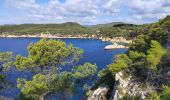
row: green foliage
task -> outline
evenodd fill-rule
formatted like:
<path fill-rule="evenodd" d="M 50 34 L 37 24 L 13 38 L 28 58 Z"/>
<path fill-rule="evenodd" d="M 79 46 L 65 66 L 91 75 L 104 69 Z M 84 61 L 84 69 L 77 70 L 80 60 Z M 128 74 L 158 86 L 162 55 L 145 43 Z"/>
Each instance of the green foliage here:
<path fill-rule="evenodd" d="M 2 67 L 1 73 L 3 73 L 3 74 L 7 71 L 8 71 L 9 68 L 14 65 L 13 60 L 13 53 L 11 52 L 0 52 L 0 67 Z"/>
<path fill-rule="evenodd" d="M 19 79 L 17 80 L 18 86 L 17 84 L 18 88 L 21 88 L 21 92 L 26 95 L 35 95 L 33 94 L 43 95 L 47 90 L 48 92 L 50 88 L 48 87 L 51 87 L 49 83 L 55 79 L 56 75 L 51 75 L 53 76 L 49 75 L 45 75 L 37 74 L 34 76 L 33 75 L 33 80 L 31 81 L 27 81 L 24 79 Z"/>
<path fill-rule="evenodd" d="M 4 34 L 19 35 L 26 35 L 30 34 L 32 35 L 44 33 L 59 34 L 72 34 L 72 33 L 76 34 L 87 33 L 85 34 L 95 33 L 95 28 L 90 28 L 79 25 L 81 24 L 70 22 L 66 23 L 60 24 L 29 24 L 13 25 L 6 25 L 1 27 L 0 30 L 0 34 Z"/>
<path fill-rule="evenodd" d="M 21 93 L 25 95 L 25 96 L 32 97 L 36 96 L 37 97 L 41 97 L 45 94 L 49 92 L 66 92 L 70 91 L 72 87 L 74 84 L 72 83 L 73 81 L 71 79 L 71 74 L 68 72 L 62 72 L 62 73 L 50 75 L 50 74 L 45 75 L 39 74 L 34 75 L 32 80 L 30 81 L 28 81 L 24 79 L 18 79 L 18 85 L 17 83 L 18 88 L 21 88 Z"/>
<path fill-rule="evenodd" d="M 23 93 L 19 93 L 21 94 L 16 97 L 15 96 L 15 100 L 38 100 L 39 98 L 39 96 L 35 95 L 29 96 L 23 94 Z"/>
<path fill-rule="evenodd" d="M 74 91 L 75 81 L 74 77 L 73 79 L 72 77 L 73 77 L 71 72 L 63 71 L 65 72 L 62 72 L 58 74 L 57 73 L 57 78 L 55 80 L 51 85 L 54 86 L 51 88 L 55 90 L 52 91 L 61 92 L 68 92 L 72 91 L 70 92 Z"/>
<path fill-rule="evenodd" d="M 145 53 L 149 46 L 146 40 L 149 38 L 148 36 L 144 35 L 141 35 L 137 36 L 137 37 L 132 43 L 130 47 L 130 50 L 139 51 L 140 52 L 144 52 Z"/>
<path fill-rule="evenodd" d="M 160 95 L 159 95 L 155 92 L 154 92 L 150 94 L 148 100 L 160 100 Z"/>
<path fill-rule="evenodd" d="M 73 70 L 73 76 L 77 79 L 83 79 L 91 76 L 95 74 L 97 70 L 97 66 L 90 63 L 85 63 L 84 65 L 74 66 L 72 70 Z"/>
<path fill-rule="evenodd" d="M 132 61 L 137 62 L 135 61 L 140 61 L 145 58 L 145 54 L 141 52 L 135 51 L 129 51 L 128 54 L 129 57 Z"/>
<path fill-rule="evenodd" d="M 13 55 L 12 57 L 13 53 L 11 52 L 0 52 L 0 63 L 6 62 L 10 62 L 11 60 L 12 58 L 13 60 Z"/>
<path fill-rule="evenodd" d="M 25 70 L 33 72 L 34 75 L 32 80 L 18 79 L 17 83 L 18 82 L 17 86 L 21 89 L 21 93 L 24 99 L 25 98 L 31 98 L 36 99 L 37 97 L 40 99 L 45 95 L 48 93 L 65 92 L 71 92 L 73 91 L 76 84 L 76 80 L 81 80 L 89 78 L 87 77 L 91 77 L 96 73 L 97 69 L 97 66 L 89 63 L 85 63 L 84 65 L 74 66 L 72 69 L 72 65 L 80 59 L 83 51 L 82 50 L 77 48 L 72 45 L 67 45 L 63 42 L 59 40 L 58 41 L 50 39 L 50 40 L 45 39 L 41 39 L 39 42 L 32 44 L 29 45 L 28 49 L 28 53 L 29 53 L 28 57 L 24 57 L 19 55 L 16 58 L 16 63 L 15 61 L 16 67 L 20 70 Z M 70 66 L 72 70 L 64 70 L 62 67 L 66 64 Z"/>
<path fill-rule="evenodd" d="M 128 37 L 132 37 L 132 34 L 135 34 L 139 27 L 143 27 L 141 25 L 137 25 L 122 23 L 109 23 L 108 25 L 106 24 L 102 24 L 98 25 L 97 29 L 100 30 L 100 34 L 101 34 L 104 36 L 113 38 L 111 37 L 119 37 L 120 36 L 128 38 Z"/>
<path fill-rule="evenodd" d="M 0 81 L 5 79 L 5 76 L 2 74 L 0 74 Z"/>
<path fill-rule="evenodd" d="M 126 63 L 122 60 L 116 60 L 115 62 L 109 65 L 109 71 L 110 69 L 113 75 L 122 70 L 128 68 L 128 64 Z"/>
<path fill-rule="evenodd" d="M 108 74 L 109 72 L 108 68 L 106 68 L 102 69 L 100 72 L 99 70 L 98 77 L 101 78 Z"/>
<path fill-rule="evenodd" d="M 168 39 L 168 35 L 166 34 L 165 33 L 165 32 L 162 28 L 158 27 L 159 28 L 154 28 L 149 31 L 151 31 L 150 34 L 147 34 L 152 38 L 150 39 L 155 40 L 162 44 L 162 45 L 166 43 Z"/>
<path fill-rule="evenodd" d="M 33 71 L 34 71 L 40 68 L 43 69 L 40 71 L 44 71 L 46 69 L 53 68 L 57 67 L 57 69 L 59 65 L 62 65 L 72 63 L 75 61 L 78 61 L 79 57 L 80 58 L 83 51 L 80 49 L 73 47 L 73 45 L 71 45 L 65 46 L 67 45 L 63 42 L 59 40 L 57 41 L 51 39 L 49 40 L 45 39 L 41 39 L 39 42 L 32 44 L 29 45 L 28 50 L 29 56 L 27 57 L 23 57 L 19 55 L 16 58 L 16 66 L 19 70 L 30 69 Z"/>
<path fill-rule="evenodd" d="M 161 95 L 161 100 L 170 100 L 170 87 L 169 86 L 165 86 L 164 84 L 163 89 L 163 91 Z"/>
<path fill-rule="evenodd" d="M 138 96 L 134 96 L 124 95 L 126 96 L 122 96 L 124 97 L 119 100 L 141 100 L 141 97 L 137 95 Z"/>
<path fill-rule="evenodd" d="M 124 69 L 127 69 L 129 64 L 132 62 L 130 58 L 129 60 L 129 57 L 125 54 L 119 54 L 121 55 L 117 55 L 116 59 L 112 64 L 108 65 L 109 69 L 112 73 L 113 75 L 120 71 Z"/>
<path fill-rule="evenodd" d="M 129 37 L 132 35 L 130 34 L 136 34 L 136 31 L 140 29 L 140 27 L 144 27 L 141 25 L 135 25 L 123 23 L 114 23 L 116 22 L 106 24 L 90 26 L 83 26 L 77 23 L 69 22 L 65 23 L 59 24 L 28 24 L 14 25 L 10 25 L 0 26 L 0 34 L 7 35 L 37 35 L 43 33 L 54 35 L 59 35 L 59 36 L 68 34 L 72 36 L 80 35 L 84 35 L 85 34 L 91 36 L 94 34 L 95 34 L 108 37 L 114 37 L 118 36 Z M 117 24 L 116 26 L 114 25 Z"/>
<path fill-rule="evenodd" d="M 138 78 L 143 79 L 147 82 L 154 82 L 152 81 L 145 80 L 148 79 L 155 80 L 156 76 L 163 76 L 159 74 L 161 73 L 154 73 L 156 72 L 160 72 L 165 70 L 167 69 L 159 68 L 164 70 L 158 70 L 157 67 L 158 63 L 160 68 L 161 66 L 162 68 L 162 62 L 168 62 L 168 60 L 164 61 L 165 56 L 167 52 L 165 48 L 162 46 L 168 45 L 167 42 L 169 37 L 168 35 L 170 31 L 170 16 L 167 16 L 167 17 L 155 23 L 138 26 L 132 27 L 133 29 L 129 31 L 125 29 L 123 29 L 127 31 L 128 34 L 130 31 L 130 35 L 135 36 L 134 40 L 133 41 L 130 45 L 130 47 L 127 53 L 127 55 L 121 56 L 116 57 L 116 59 L 112 64 L 108 65 L 108 68 L 106 68 L 99 72 L 98 75 L 100 77 L 100 81 L 104 80 L 104 81 L 109 79 L 118 72 L 125 69 L 129 68 L 130 70 L 133 69 L 133 74 Z M 164 87 L 164 91 L 161 96 L 161 99 L 160 97 L 156 92 L 151 94 L 150 95 L 149 100 L 170 100 L 169 96 L 170 94 L 170 90 L 168 86 Z M 107 29 L 106 30 L 105 28 L 107 36 L 112 37 L 114 32 L 113 30 L 115 28 L 111 27 Z M 139 100 L 141 99 L 140 96 L 134 97 L 129 96 L 125 96 L 124 98 L 123 96 L 123 100 L 132 100 L 136 99 Z M 112 76 L 103 77 L 107 75 L 109 75 L 107 74 L 111 72 L 112 74 Z M 117 27 L 117 29 L 115 32 L 119 33 L 117 30 L 122 29 L 119 27 Z M 169 59 L 169 57 L 165 58 L 168 59 Z M 148 75 L 148 73 L 150 74 L 152 75 Z M 150 83 L 148 84 L 152 84 L 154 83 Z M 160 58 L 164 57 L 163 58 L 163 59 Z M 164 82 L 161 83 L 164 84 Z M 111 83 L 107 84 L 110 85 L 110 84 Z M 159 62 L 162 61 L 161 63 Z"/>
<path fill-rule="evenodd" d="M 166 50 L 163 48 L 159 42 L 152 40 L 151 43 L 150 47 L 151 47 L 147 52 L 147 56 L 146 57 L 147 61 L 150 65 L 151 69 L 157 70 L 155 69 L 157 69 L 156 66 L 160 61 L 161 57 L 165 55 L 166 54 Z"/>

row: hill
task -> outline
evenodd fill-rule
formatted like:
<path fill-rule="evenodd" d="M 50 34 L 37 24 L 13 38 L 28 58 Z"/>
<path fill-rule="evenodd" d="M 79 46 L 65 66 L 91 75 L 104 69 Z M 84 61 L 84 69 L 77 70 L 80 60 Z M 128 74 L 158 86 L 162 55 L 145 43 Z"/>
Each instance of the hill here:
<path fill-rule="evenodd" d="M 170 45 L 170 16 L 165 17 L 167 18 L 162 19 L 157 22 L 151 24 L 147 24 L 135 27 L 131 27 L 136 29 L 132 29 L 132 30 L 136 30 L 135 34 L 135 38 L 131 44 L 130 45 L 129 49 L 126 54 L 121 54 L 117 55 L 113 63 L 109 64 L 108 66 L 98 73 L 98 75 L 100 78 L 98 82 L 90 89 L 88 93 L 90 94 L 89 98 L 98 97 L 103 97 L 108 99 L 109 100 L 170 100 L 170 77 L 169 79 L 170 73 Z M 105 94 L 107 95 L 102 95 Z M 93 99 L 96 100 L 98 99 Z"/>
<path fill-rule="evenodd" d="M 0 33 L 2 34 L 6 33 L 4 34 L 38 34 L 43 32 L 44 33 L 49 33 L 53 34 L 57 33 L 64 34 L 76 33 L 74 34 L 79 33 L 91 33 L 95 31 L 91 28 L 88 28 L 81 25 L 77 23 L 71 22 L 66 22 L 68 23 L 56 24 L 29 24 L 13 25 L 5 25 L 0 27 Z"/>
<path fill-rule="evenodd" d="M 34 35 L 43 33 L 54 34 L 59 34 L 63 35 L 68 34 L 74 35 L 79 34 L 87 34 L 91 35 L 96 34 L 101 36 L 113 38 L 114 37 L 120 37 L 120 36 L 128 38 L 134 36 L 137 30 L 140 30 L 141 27 L 143 27 L 143 25 L 136 25 L 120 22 L 115 22 L 103 24 L 94 25 L 90 26 L 85 26 L 78 24 L 80 23 L 70 22 L 65 22 L 67 23 L 55 24 L 29 24 L 11 25 L 4 25 L 0 26 L 0 34 L 7 35 Z"/>
<path fill-rule="evenodd" d="M 112 22 L 110 23 L 101 24 L 93 25 L 90 27 L 98 27 L 96 28 L 103 27 L 111 27 L 118 24 L 126 24 L 123 22 Z"/>

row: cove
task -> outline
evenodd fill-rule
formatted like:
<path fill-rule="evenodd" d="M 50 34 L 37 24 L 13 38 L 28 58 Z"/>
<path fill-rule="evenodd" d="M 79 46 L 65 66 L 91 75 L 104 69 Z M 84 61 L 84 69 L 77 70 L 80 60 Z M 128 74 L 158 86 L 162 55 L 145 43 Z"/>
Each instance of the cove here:
<path fill-rule="evenodd" d="M 109 42 L 102 42 L 101 40 L 95 39 L 72 39 L 66 38 L 68 39 L 59 39 L 67 43 L 68 44 L 72 43 L 74 46 L 80 48 L 84 50 L 83 56 L 80 60 L 78 64 L 83 64 L 86 62 L 95 63 L 98 67 L 98 71 L 99 71 L 104 68 L 109 64 L 115 59 L 115 55 L 122 53 L 124 53 L 128 50 L 124 49 L 105 50 L 104 51 L 104 47 L 107 45 L 112 44 Z M 27 45 L 28 47 L 29 43 L 33 43 L 38 41 L 41 39 L 39 38 L 0 38 L 0 52 L 12 51 L 14 54 L 15 57 L 18 54 L 25 56 L 29 55 L 28 54 L 27 49 Z M 26 73 L 16 72 L 11 72 L 9 73 L 10 79 L 8 76 L 7 78 L 10 82 L 16 84 L 16 82 L 17 78 L 21 77 L 25 77 L 27 76 Z M 11 97 L 14 97 L 19 94 L 20 90 L 18 89 L 10 89 L 0 93 L 0 95 Z M 79 90 L 80 92 L 74 94 L 69 100 L 81 100 L 83 96 L 83 92 L 81 92 L 81 87 L 79 87 Z M 63 97 L 61 95 L 60 93 L 57 97 L 58 98 L 57 100 L 59 100 Z M 56 97 L 56 96 L 54 96 L 54 100 L 56 100 Z M 59 97 L 61 96 L 61 98 Z"/>

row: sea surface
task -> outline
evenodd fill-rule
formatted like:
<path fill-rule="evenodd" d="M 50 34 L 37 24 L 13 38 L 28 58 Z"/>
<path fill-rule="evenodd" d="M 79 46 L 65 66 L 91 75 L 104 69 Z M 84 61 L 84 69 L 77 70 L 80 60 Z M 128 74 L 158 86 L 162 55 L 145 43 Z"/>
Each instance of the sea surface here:
<path fill-rule="evenodd" d="M 128 50 L 124 49 L 105 50 L 104 51 L 104 47 L 112 43 L 108 42 L 102 42 L 101 40 L 95 39 L 59 39 L 65 42 L 67 43 L 65 44 L 72 44 L 76 47 L 80 48 L 84 50 L 83 57 L 84 58 L 81 58 L 78 64 L 84 64 L 85 62 L 89 62 L 97 65 L 98 67 L 98 71 L 102 70 L 104 68 L 113 61 L 114 61 L 116 55 L 122 53 L 124 53 Z M 36 42 L 40 40 L 40 38 L 0 38 L 0 52 L 12 51 L 14 55 L 14 57 L 18 54 L 22 55 L 23 56 L 28 56 L 27 48 L 30 43 L 32 43 Z M 17 78 L 22 77 L 27 79 L 31 79 L 30 77 L 30 73 L 15 71 L 11 71 L 6 79 L 7 80 L 14 84 L 16 84 L 16 82 Z M 20 92 L 20 90 L 16 88 L 6 88 L 8 89 L 0 93 L 0 95 L 11 97 L 16 97 Z M 80 92 L 75 93 L 70 97 L 66 98 L 68 97 L 65 95 L 64 99 L 71 100 L 81 100 L 83 97 L 83 93 L 81 89 L 81 87 L 79 87 L 78 90 Z M 62 93 L 57 95 L 52 95 L 50 99 L 53 100 L 61 100 L 63 97 Z M 97 81 L 97 78 L 96 79 Z"/>

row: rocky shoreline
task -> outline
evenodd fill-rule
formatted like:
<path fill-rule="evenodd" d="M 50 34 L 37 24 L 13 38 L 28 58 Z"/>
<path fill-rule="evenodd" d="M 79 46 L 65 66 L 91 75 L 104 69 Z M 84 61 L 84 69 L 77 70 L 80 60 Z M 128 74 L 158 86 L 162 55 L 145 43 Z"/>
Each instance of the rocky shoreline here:
<path fill-rule="evenodd" d="M 119 44 L 115 42 L 116 43 L 110 44 L 112 45 L 107 45 L 104 49 L 106 50 L 115 49 L 128 48 L 128 46 L 122 45 Z"/>
<path fill-rule="evenodd" d="M 115 49 L 124 48 L 128 48 L 128 47 L 117 43 L 125 43 L 127 44 L 132 42 L 132 40 L 128 40 L 122 37 L 118 37 L 110 38 L 101 36 L 93 35 L 84 34 L 82 35 L 83 34 L 79 35 L 64 35 L 56 34 L 58 35 L 44 34 L 39 34 L 37 35 L 0 35 L 0 37 L 5 38 L 75 38 L 88 39 L 86 38 L 98 39 L 102 41 L 107 41 L 113 43 L 113 44 L 107 46 L 103 49 L 109 50 L 107 49 Z"/>

